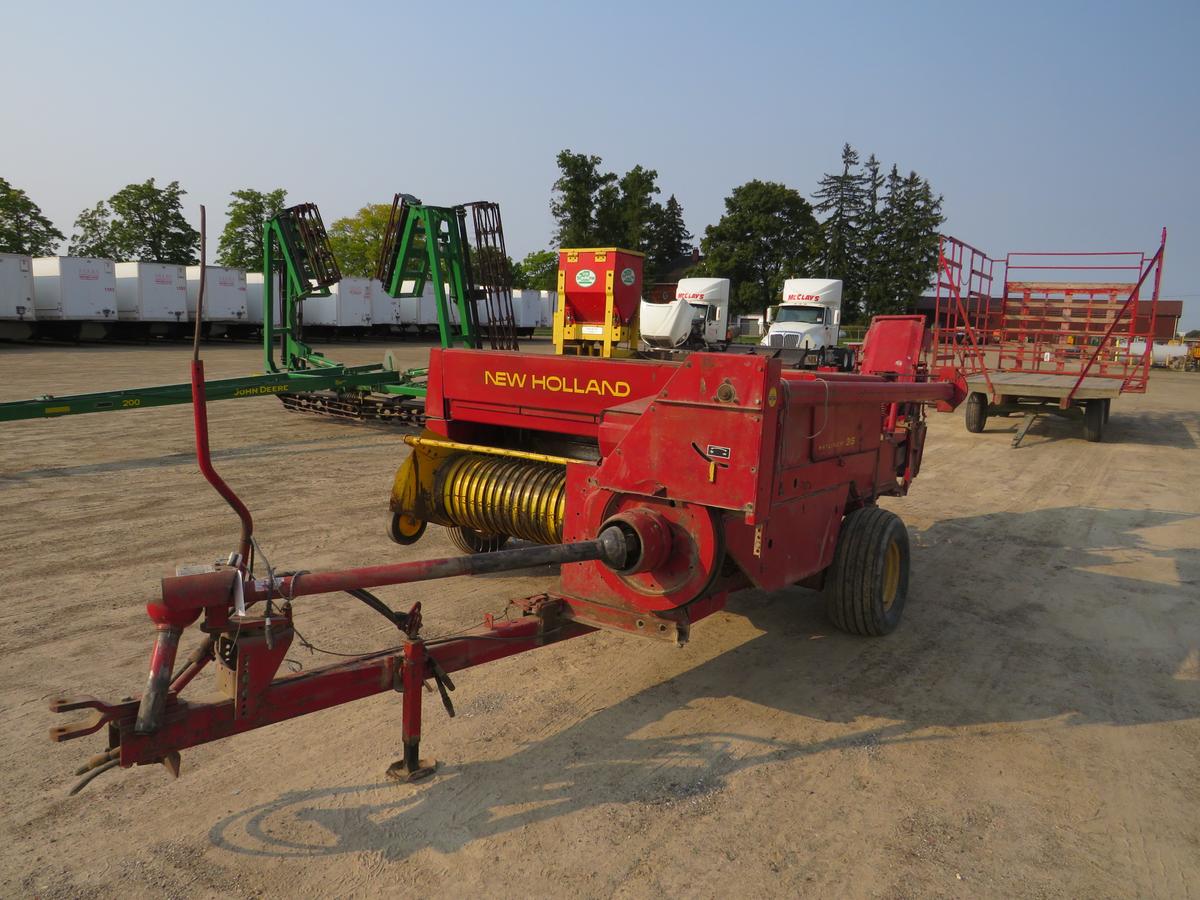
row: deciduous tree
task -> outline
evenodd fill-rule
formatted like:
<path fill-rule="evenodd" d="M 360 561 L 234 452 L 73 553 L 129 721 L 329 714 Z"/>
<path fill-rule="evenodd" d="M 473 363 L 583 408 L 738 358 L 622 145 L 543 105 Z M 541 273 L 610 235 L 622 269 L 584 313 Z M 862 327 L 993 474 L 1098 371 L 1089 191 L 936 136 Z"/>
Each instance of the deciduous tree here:
<path fill-rule="evenodd" d="M 44 256 L 53 254 L 64 237 L 23 190 L 16 188 L 4 179 L 0 177 L 0 252 L 18 253 L 33 256 Z"/>
<path fill-rule="evenodd" d="M 391 204 L 371 204 L 361 208 L 355 215 L 338 219 L 328 229 L 329 243 L 343 276 L 373 277 L 381 250 L 391 210 Z"/>
<path fill-rule="evenodd" d="M 82 212 L 76 222 L 76 232 L 72 239 L 71 252 L 86 255 L 99 255 L 124 261 L 147 261 L 186 265 L 198 262 L 199 233 L 188 224 L 182 213 L 182 196 L 186 193 L 175 180 L 160 189 L 151 178 L 144 182 L 127 185 L 108 200 Z"/>
<path fill-rule="evenodd" d="M 555 240 L 560 247 L 584 247 L 593 245 L 597 230 L 598 203 L 602 188 L 612 188 L 606 194 L 605 214 L 610 213 L 617 179 L 613 173 L 600 173 L 601 157 L 564 150 L 556 156 L 560 174 L 554 183 L 551 201 L 551 211 L 556 223 Z M 605 229 L 614 227 L 608 220 L 603 223 Z"/>
<path fill-rule="evenodd" d="M 621 233 L 617 245 L 624 248 L 649 253 L 652 243 L 654 226 L 662 213 L 662 207 L 654 198 L 660 191 L 657 185 L 658 172 L 636 164 L 619 180 Z"/>
<path fill-rule="evenodd" d="M 264 193 L 248 188 L 232 192 L 226 215 L 226 223 L 219 239 L 216 260 L 219 265 L 251 271 L 263 271 L 263 223 L 275 216 L 285 207 L 287 190 L 278 189 Z"/>
<path fill-rule="evenodd" d="M 513 285 L 516 288 L 542 290 L 557 290 L 558 253 L 550 250 L 531 251 L 521 261 L 514 264 Z"/>
<path fill-rule="evenodd" d="M 615 173 L 601 171 L 601 157 L 564 150 L 556 157 L 560 175 L 552 187 L 551 210 L 556 222 L 555 239 L 560 247 L 590 247 L 613 246 L 650 253 L 653 248 L 657 226 L 663 215 L 663 207 L 655 198 L 660 192 L 657 182 L 658 172 L 638 164 L 619 178 Z"/>
<path fill-rule="evenodd" d="M 69 247 L 69 253 L 74 256 L 112 258 L 117 255 L 111 240 L 111 217 L 107 204 L 101 200 L 94 207 L 82 211 L 75 221 L 74 230 Z"/>
<path fill-rule="evenodd" d="M 708 227 L 701 244 L 703 254 L 702 273 L 731 278 L 734 310 L 761 312 L 777 301 L 785 277 L 811 271 L 821 249 L 821 230 L 810 204 L 796 191 L 780 183 L 754 180 L 735 188 L 725 200 L 725 212 L 717 223 Z"/>

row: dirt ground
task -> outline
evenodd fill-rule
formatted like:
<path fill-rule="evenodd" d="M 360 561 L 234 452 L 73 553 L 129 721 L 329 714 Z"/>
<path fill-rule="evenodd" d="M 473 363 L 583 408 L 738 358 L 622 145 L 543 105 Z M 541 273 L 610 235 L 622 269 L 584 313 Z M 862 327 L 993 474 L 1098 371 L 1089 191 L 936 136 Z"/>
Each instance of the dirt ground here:
<path fill-rule="evenodd" d="M 628 896 L 1119 897 L 1200 896 L 1200 375 L 1154 372 L 1148 395 L 1116 400 L 1104 444 L 1085 444 L 1078 423 L 1040 419 L 1018 451 L 1008 447 L 1017 419 L 992 421 L 983 435 L 968 435 L 959 414 L 932 416 L 923 472 L 909 498 L 886 502 L 906 520 L 913 539 L 913 576 L 905 622 L 886 639 L 848 638 L 826 624 L 818 595 L 802 589 L 737 594 L 726 611 L 700 623 L 683 649 L 602 632 L 458 674 L 456 720 L 428 698 L 424 750 L 442 763 L 436 777 L 414 786 L 387 783 L 382 772 L 399 754 L 399 698 L 387 694 L 185 752 L 178 782 L 157 766 L 104 774 L 79 796 L 67 797 L 74 767 L 103 747 L 99 736 L 57 746 L 48 741 L 50 697 L 84 693 L 112 700 L 141 690 L 153 633 L 143 606 L 177 562 L 210 562 L 232 549 L 237 523 L 196 471 L 187 406 L 0 425 L 0 515 L 7 601 L 0 616 L 0 895 L 58 897 L 423 896 Z M 276 567 L 314 569 L 449 554 L 440 532 L 403 551 L 384 536 L 386 492 L 405 450 L 395 431 L 302 417 L 264 396 L 210 407 L 217 466 L 251 506 L 262 546 Z M 187 380 L 184 347 L 32 348 L 0 347 L 0 399 Z M 397 607 L 422 598 L 429 635 L 451 632 L 552 583 L 553 572 L 535 571 L 378 591 Z M 390 626 L 359 604 L 330 597 L 300 601 L 297 624 L 311 642 L 342 652 L 390 645 Z M 207 348 L 210 378 L 252 373 L 260 363 L 252 346 Z M 376 360 L 382 347 L 350 344 L 326 349 L 348 363 Z M 294 647 L 290 655 L 308 667 L 327 660 Z"/>

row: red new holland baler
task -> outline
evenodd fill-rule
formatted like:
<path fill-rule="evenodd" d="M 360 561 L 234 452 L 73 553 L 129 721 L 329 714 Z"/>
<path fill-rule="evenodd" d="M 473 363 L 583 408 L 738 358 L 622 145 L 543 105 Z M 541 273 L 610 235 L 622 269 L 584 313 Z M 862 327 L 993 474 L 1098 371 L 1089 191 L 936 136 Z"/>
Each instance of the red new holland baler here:
<path fill-rule="evenodd" d="M 55 711 L 94 708 L 91 720 L 53 729 L 55 741 L 75 738 L 107 726 L 108 750 L 79 770 L 89 778 L 110 767 L 161 762 L 177 775 L 182 749 L 392 689 L 402 693 L 402 757 L 388 772 L 411 779 L 433 770 L 419 755 L 422 687 L 432 681 L 452 715 L 453 672 L 604 628 L 684 644 L 692 625 L 722 608 L 731 592 L 748 587 L 774 590 L 798 584 L 822 590 L 833 624 L 850 633 L 881 636 L 896 627 L 907 599 L 910 548 L 902 521 L 876 504 L 879 497 L 904 495 L 920 469 L 927 404 L 951 407 L 963 399 L 963 384 L 931 376 L 922 361 L 929 340 L 921 316 L 876 318 L 866 338 L 859 373 L 784 371 L 778 359 L 698 352 L 681 362 L 567 357 L 451 349 L 431 351 L 426 432 L 406 438 L 413 450 L 396 475 L 388 530 L 401 545 L 417 542 L 430 522 L 447 528 L 466 556 L 327 572 L 255 573 L 250 514 L 225 495 L 242 517 L 242 542 L 229 564 L 164 578 L 161 597 L 147 607 L 157 631 L 146 692 L 138 699 L 109 705 L 90 698 L 53 701 Z M 477 631 L 441 639 L 422 637 L 420 599 L 405 613 L 388 608 L 371 587 L 561 563 L 561 582 L 556 590 L 513 601 L 517 617 L 489 618 Z M 346 591 L 388 618 L 398 628 L 397 646 L 299 674 L 278 673 L 293 636 L 296 597 Z M 199 703 L 183 699 L 184 686 L 211 663 L 226 699 Z M 198 454 L 213 485 L 228 492 L 207 461 L 202 389 L 197 404 Z M 183 630 L 198 622 L 205 638 L 182 666 L 175 665 Z M 510 537 L 526 543 L 503 550 Z"/>

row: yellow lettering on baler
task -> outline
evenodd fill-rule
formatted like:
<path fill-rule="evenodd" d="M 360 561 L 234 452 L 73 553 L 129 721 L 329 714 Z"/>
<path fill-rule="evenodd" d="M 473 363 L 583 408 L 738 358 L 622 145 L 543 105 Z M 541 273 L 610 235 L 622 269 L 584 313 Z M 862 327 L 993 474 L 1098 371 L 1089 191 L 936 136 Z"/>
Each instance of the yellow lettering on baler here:
<path fill-rule="evenodd" d="M 528 385 L 530 389 L 555 393 L 607 396 L 622 398 L 629 396 L 631 392 L 631 386 L 628 382 L 619 380 L 615 381 L 594 378 L 583 381 L 574 376 L 544 375 L 499 370 L 495 371 L 484 370 L 485 385 L 523 389 Z"/>
<path fill-rule="evenodd" d="M 526 383 L 527 377 L 526 373 L 520 372 L 515 372 L 499 371 L 495 372 L 485 371 L 485 384 L 491 384 L 503 387 L 509 387 L 524 388 Z"/>

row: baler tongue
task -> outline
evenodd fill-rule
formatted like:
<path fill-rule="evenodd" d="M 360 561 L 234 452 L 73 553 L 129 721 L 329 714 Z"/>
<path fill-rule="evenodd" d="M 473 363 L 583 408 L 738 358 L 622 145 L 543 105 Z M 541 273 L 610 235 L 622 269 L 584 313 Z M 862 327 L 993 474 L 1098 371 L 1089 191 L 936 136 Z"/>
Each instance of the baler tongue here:
<path fill-rule="evenodd" d="M 219 567 L 163 579 L 161 600 L 147 605 L 157 630 L 146 694 L 111 705 L 91 697 L 57 698 L 50 703 L 51 712 L 95 711 L 93 715 L 50 730 L 55 743 L 86 736 L 108 726 L 109 749 L 80 766 L 74 793 L 111 767 L 161 763 L 176 777 L 180 769 L 179 750 L 392 689 L 402 692 L 404 758 L 389 769 L 389 776 L 411 780 L 432 773 L 433 763 L 419 759 L 421 696 L 427 681 L 433 680 L 449 715 L 455 715 L 449 692 L 456 688 L 448 673 L 594 630 L 591 626 L 566 620 L 561 603 L 541 595 L 518 604 L 524 616 L 513 621 L 487 619 L 483 628 L 453 638 L 422 640 L 420 602 L 407 615 L 393 611 L 366 588 L 559 564 L 598 561 L 618 572 L 646 564 L 640 537 L 644 524 L 614 520 L 593 540 L 527 547 L 491 553 L 327 572 L 305 572 L 254 579 L 234 568 Z M 365 603 L 396 625 L 403 639 L 400 646 L 292 676 L 275 677 L 294 636 L 292 602 L 296 597 L 343 592 Z M 177 696 L 209 661 L 218 668 L 218 682 L 229 698 L 215 702 L 187 703 Z M 175 654 L 183 628 L 201 618 L 209 636 L 178 671 Z M 258 606 L 261 612 L 238 612 Z"/>

